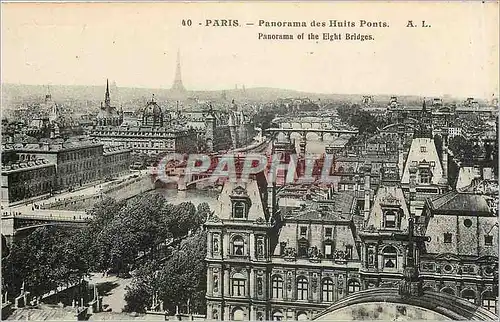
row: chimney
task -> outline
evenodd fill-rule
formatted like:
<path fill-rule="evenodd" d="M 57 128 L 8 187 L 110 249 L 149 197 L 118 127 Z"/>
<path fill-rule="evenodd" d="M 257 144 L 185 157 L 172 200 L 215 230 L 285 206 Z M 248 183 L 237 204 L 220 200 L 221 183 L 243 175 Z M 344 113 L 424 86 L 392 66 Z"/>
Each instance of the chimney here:
<path fill-rule="evenodd" d="M 365 221 L 368 220 L 370 209 L 370 191 L 371 193 L 370 186 L 370 173 L 367 171 L 365 174 L 364 196 L 364 219 Z"/>
<path fill-rule="evenodd" d="M 446 136 L 444 136 L 442 142 L 442 157 L 443 175 L 443 179 L 447 179 L 446 180 L 447 183 L 448 171 L 448 162 L 447 143 L 446 144 L 447 139 Z"/>

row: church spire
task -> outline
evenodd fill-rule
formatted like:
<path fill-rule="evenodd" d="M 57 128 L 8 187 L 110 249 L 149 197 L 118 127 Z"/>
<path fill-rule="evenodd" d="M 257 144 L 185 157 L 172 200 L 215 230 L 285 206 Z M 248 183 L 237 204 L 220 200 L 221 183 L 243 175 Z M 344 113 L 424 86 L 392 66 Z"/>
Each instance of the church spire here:
<path fill-rule="evenodd" d="M 171 89 L 179 92 L 183 92 L 186 90 L 185 89 L 182 82 L 181 69 L 180 55 L 180 51 L 178 49 L 177 56 L 176 70 L 174 82 Z"/>
<path fill-rule="evenodd" d="M 110 107 L 110 99 L 109 84 L 109 80 L 107 79 L 106 87 L 105 100 L 105 107 Z"/>

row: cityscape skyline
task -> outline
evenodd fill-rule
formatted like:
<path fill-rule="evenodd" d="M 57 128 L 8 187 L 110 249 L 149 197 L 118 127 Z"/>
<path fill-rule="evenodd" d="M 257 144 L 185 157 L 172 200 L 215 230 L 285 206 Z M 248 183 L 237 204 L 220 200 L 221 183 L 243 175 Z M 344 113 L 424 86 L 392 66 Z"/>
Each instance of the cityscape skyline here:
<path fill-rule="evenodd" d="M 189 16 L 194 21 L 203 21 L 201 17 L 221 14 L 246 17 L 248 21 L 256 19 L 258 6 L 230 6 L 226 9 L 216 5 L 200 4 L 207 12 L 201 15 L 202 8 L 178 4 L 171 6 L 156 4 L 114 7 L 113 11 L 105 4 L 89 7 L 75 5 L 47 5 L 25 8 L 30 5 L 6 4 L 3 11 L 2 32 L 3 56 L 2 83 L 34 85 L 100 85 L 102 79 L 111 78 L 123 87 L 152 88 L 171 88 L 175 77 L 177 51 L 180 51 L 184 87 L 192 91 L 212 91 L 233 89 L 236 84 L 248 88 L 274 88 L 321 94 L 354 94 L 474 97 L 490 100 L 498 95 L 497 55 L 498 47 L 496 25 L 497 17 L 493 14 L 477 22 L 477 14 L 485 15 L 482 6 L 469 5 L 470 14 L 459 22 L 446 20 L 446 24 L 436 25 L 432 37 L 427 37 L 422 29 L 409 32 L 402 28 L 406 17 L 397 18 L 383 12 L 384 5 L 374 6 L 374 13 L 362 13 L 383 20 L 385 15 L 393 26 L 385 30 L 370 30 L 378 40 L 370 44 L 369 51 L 364 43 L 296 42 L 267 42 L 256 40 L 257 29 L 246 27 L 236 29 L 183 28 L 178 17 Z M 457 6 L 441 4 L 432 8 L 415 7 L 416 15 L 425 15 L 430 20 L 439 21 L 446 12 L 461 13 Z M 289 6 L 282 6 L 282 10 L 275 14 L 274 19 L 299 19 L 297 10 Z M 337 3 L 335 9 L 345 17 L 359 17 L 351 6 Z M 322 5 L 307 7 L 321 19 L 327 19 Z M 273 28 L 264 31 L 276 34 L 286 29 Z M 449 30 L 455 30 L 455 39 L 449 39 Z M 262 13 L 262 18 L 272 17 L 269 13 Z M 145 16 L 149 17 L 147 24 L 143 22 Z M 406 37 L 401 36 L 401 32 L 408 32 Z M 485 25 L 480 28 L 470 28 L 477 25 Z"/>

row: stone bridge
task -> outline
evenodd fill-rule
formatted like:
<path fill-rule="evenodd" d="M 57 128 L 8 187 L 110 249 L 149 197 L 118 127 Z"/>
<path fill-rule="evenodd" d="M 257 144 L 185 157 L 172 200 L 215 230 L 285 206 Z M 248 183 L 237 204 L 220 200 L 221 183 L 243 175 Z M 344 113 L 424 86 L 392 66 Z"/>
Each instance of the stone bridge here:
<path fill-rule="evenodd" d="M 343 135 L 355 135 L 359 133 L 358 130 L 344 129 L 337 129 L 329 128 L 331 129 L 323 128 L 270 128 L 265 131 L 275 138 L 280 135 L 286 137 L 286 141 L 290 141 L 291 134 L 297 134 L 303 139 L 307 139 L 307 135 L 310 133 L 315 133 L 319 138 L 322 142 L 325 138 L 325 135 L 329 135 L 333 138 L 337 138 Z"/>
<path fill-rule="evenodd" d="M 38 227 L 49 226 L 82 227 L 93 217 L 82 211 L 47 210 L 36 209 L 38 210 L 26 212 L 11 211 L 11 212 L 2 212 L 2 233 L 10 243 L 14 237 L 22 237 L 27 235 Z"/>

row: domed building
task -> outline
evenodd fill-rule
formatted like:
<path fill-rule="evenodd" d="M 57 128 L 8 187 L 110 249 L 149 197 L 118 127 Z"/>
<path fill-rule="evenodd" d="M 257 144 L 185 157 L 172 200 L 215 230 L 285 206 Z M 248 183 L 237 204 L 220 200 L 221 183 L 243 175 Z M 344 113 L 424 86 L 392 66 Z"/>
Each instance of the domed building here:
<path fill-rule="evenodd" d="M 136 121 L 128 120 L 117 125 L 108 124 L 95 126 L 90 132 L 90 136 L 106 143 L 121 144 L 132 150 L 132 153 L 139 154 L 157 155 L 163 153 L 192 153 L 197 152 L 197 132 L 184 127 L 177 127 L 172 125 L 169 113 L 164 114 L 162 109 L 153 96 L 143 109 L 139 109 L 139 114 Z"/>
<path fill-rule="evenodd" d="M 142 126 L 155 127 L 164 127 L 164 116 L 161 108 L 155 100 L 153 95 L 152 99 L 147 104 L 144 108 L 142 112 Z"/>

